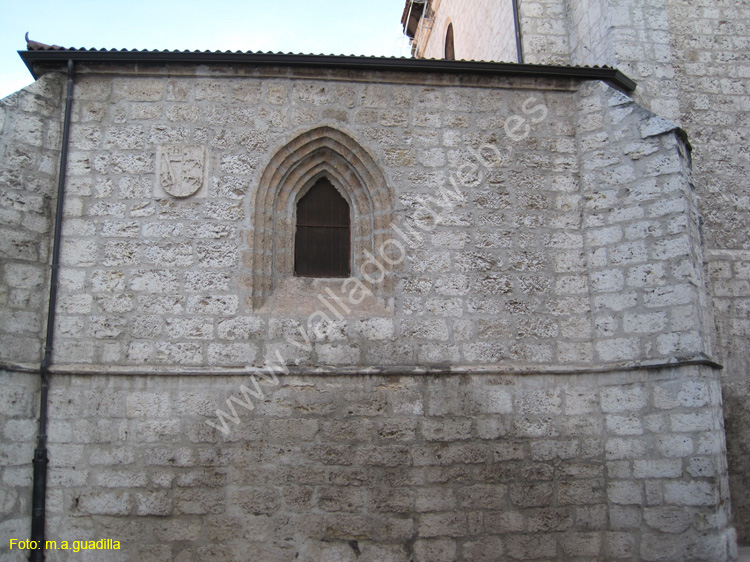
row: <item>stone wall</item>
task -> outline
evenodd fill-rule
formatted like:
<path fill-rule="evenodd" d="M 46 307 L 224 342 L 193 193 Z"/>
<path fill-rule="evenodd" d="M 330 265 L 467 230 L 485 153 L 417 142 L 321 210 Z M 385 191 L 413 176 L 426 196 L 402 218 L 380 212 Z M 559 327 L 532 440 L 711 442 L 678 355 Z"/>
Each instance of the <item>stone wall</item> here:
<path fill-rule="evenodd" d="M 747 431 L 747 392 L 750 355 L 747 344 L 750 320 L 750 283 L 747 270 L 750 245 L 750 192 L 747 179 L 750 172 L 746 143 L 750 130 L 747 118 L 750 69 L 750 8 L 745 3 L 725 1 L 691 3 L 669 0 L 666 7 L 670 22 L 670 43 L 675 74 L 675 93 L 679 100 L 680 113 L 679 121 L 689 134 L 692 143 L 695 180 L 704 227 L 709 288 L 713 300 L 719 337 L 716 355 L 724 365 L 723 381 L 725 394 L 731 481 L 737 529 L 742 542 L 750 542 L 750 468 L 746 460 L 750 437 Z"/>
<path fill-rule="evenodd" d="M 596 1 L 592 2 L 580 1 L 569 3 L 568 22 L 570 33 L 570 42 L 571 62 L 575 64 L 590 65 L 608 65 L 617 67 L 613 41 L 611 36 L 613 21 L 609 2 Z"/>
<path fill-rule="evenodd" d="M 251 543 L 265 561 L 298 559 L 447 560 L 515 559 L 604 557 L 615 560 L 725 560 L 733 555 L 718 377 L 710 365 L 713 335 L 701 265 L 703 260 L 687 145 L 675 127 L 604 84 L 559 80 L 239 67 L 81 67 L 76 78 L 51 400 L 49 539 L 121 539 L 126 550 L 110 559 L 242 559 Z M 382 268 L 355 258 L 351 282 L 295 280 L 284 265 L 296 199 L 319 174 L 327 174 L 355 209 L 356 243 L 389 265 Z M 19 498 L 28 468 L 19 468 L 34 431 L 25 405 L 4 420 L 8 468 Z M 35 392 L 36 376 L 15 373 L 9 383 L 27 385 L 23 400 Z M 271 363 L 280 378 L 255 387 L 262 364 Z M 17 532 L 19 499 L 9 499 L 7 529 Z M 177 179 L 196 193 L 171 195 Z M 383 243 L 398 238 L 404 250 Z"/>
<path fill-rule="evenodd" d="M 565 0 L 520 0 L 519 5 L 519 12 L 524 62 L 534 64 L 571 65 L 571 41 L 569 25 L 567 18 L 567 4 Z"/>
<path fill-rule="evenodd" d="M 664 0 L 638 0 L 634 2 L 610 2 L 602 9 L 609 12 L 600 21 L 609 27 L 597 32 L 604 35 L 599 38 L 594 30 L 586 27 L 581 30 L 581 42 L 596 38 L 600 44 L 607 45 L 607 51 L 613 53 L 613 57 L 605 61 L 597 61 L 587 49 L 582 54 L 582 58 L 574 61 L 579 64 L 610 64 L 616 67 L 638 82 L 636 97 L 638 102 L 664 118 L 679 122 L 680 114 L 678 95 L 679 85 L 677 81 L 670 41 L 677 31 L 671 28 L 676 24 L 669 16 Z M 592 47 L 590 51 L 599 52 L 602 47 Z"/>
<path fill-rule="evenodd" d="M 40 365 L 44 337 L 48 290 L 48 264 L 57 185 L 57 171 L 60 157 L 62 82 L 58 75 L 53 74 L 0 101 L 0 234 L 0 351 L 0 360 Z"/>
<path fill-rule="evenodd" d="M 700 194 L 707 246 L 712 249 L 729 250 L 750 250 L 750 195 L 748 191 L 747 176 L 750 169 L 745 140 L 750 132 L 746 117 L 750 84 L 750 7 L 743 3 L 725 1 L 688 3 L 670 0 L 667 5 L 673 31 L 671 38 L 674 65 L 677 75 L 675 82 L 680 105 L 680 122 L 687 131 L 693 144 L 696 184 Z M 738 261 L 744 260 L 739 253 Z"/>
<path fill-rule="evenodd" d="M 246 377 L 157 377 L 56 376 L 51 391 L 49 538 L 55 540 L 114 538 L 121 541 L 123 551 L 86 553 L 77 560 L 246 560 L 248 551 L 264 561 L 319 560 L 415 562 L 554 559 L 659 560 L 725 560 L 731 547 L 720 388 L 716 372 L 699 367 L 570 376 L 298 376 L 278 374 L 278 384 L 261 384 L 265 397 L 242 396 L 240 384 L 255 388 Z M 226 419 L 226 434 L 214 413 L 218 407 L 230 413 L 225 401 L 232 396 L 248 402 L 251 412 L 235 403 L 238 424 Z M 50 551 L 48 560 L 69 560 L 68 553 Z"/>
<path fill-rule="evenodd" d="M 56 366 L 257 367 L 281 354 L 296 366 L 458 368 L 581 367 L 710 355 L 709 327 L 702 319 L 701 251 L 685 151 L 671 125 L 642 110 L 609 87 L 576 92 L 572 84 L 529 92 L 495 81 L 491 87 L 458 87 L 440 78 L 427 78 L 427 85 L 380 84 L 288 78 L 104 77 L 92 73 L 78 77 L 62 250 L 62 270 L 55 352 Z M 364 255 L 356 257 L 352 281 L 323 287 L 293 279 L 283 240 L 292 237 L 295 194 L 267 209 L 259 199 L 274 174 L 303 189 L 307 172 L 287 172 L 278 164 L 295 152 L 289 146 L 316 147 L 300 160 L 311 174 L 327 173 L 335 184 L 350 162 L 363 161 L 345 173 L 356 179 L 368 169 L 371 177 L 347 195 L 356 215 L 379 219 L 355 231 Z M 177 198 L 160 191 L 159 150 L 180 145 L 206 147 L 206 188 L 193 197 Z M 363 283 L 383 288 L 373 301 L 360 302 Z M 294 306 L 271 291 L 272 282 L 281 294 L 298 293 Z M 366 266 L 368 254 L 391 267 Z"/>
<path fill-rule="evenodd" d="M 525 62 L 541 64 L 586 65 L 608 65 L 619 69 L 639 84 L 634 96 L 638 103 L 665 118 L 677 121 L 680 116 L 676 78 L 670 42 L 674 36 L 669 15 L 664 0 L 640 0 L 623 2 L 612 0 L 554 0 L 550 1 L 520 0 L 521 22 Z"/>
<path fill-rule="evenodd" d="M 690 159 L 686 146 L 673 134 L 664 135 L 675 126 L 635 105 L 628 99 L 602 86 L 585 86 L 579 99 L 579 137 L 582 191 L 584 202 L 583 225 L 587 263 L 591 283 L 593 319 L 598 359 L 605 363 L 609 352 L 620 358 L 631 348 L 632 357 L 685 357 L 691 353 L 711 355 L 713 332 L 705 284 L 697 202 L 690 180 Z M 615 139 L 620 133 L 610 135 L 601 131 L 626 130 L 629 123 L 640 139 L 626 141 L 624 150 Z M 645 340 L 647 333 L 656 335 L 655 340 Z"/>
<path fill-rule="evenodd" d="M 32 460 L 37 433 L 39 375 L 21 374 L 18 370 L 38 371 L 43 353 L 48 297 L 50 246 L 56 196 L 61 134 L 62 78 L 52 73 L 19 92 L 0 100 L 0 487 L 0 531 L 3 541 L 0 557 L 10 560 L 21 559 L 7 554 L 8 540 L 27 538 L 30 533 Z"/>
<path fill-rule="evenodd" d="M 17 553 L 10 554 L 8 548 L 10 538 L 24 539 L 29 537 L 31 520 L 32 475 L 32 460 L 34 453 L 38 423 L 39 384 L 40 378 L 38 374 L 23 374 L 16 372 L 1 370 L 0 375 L 0 534 L 3 542 L 0 546 L 0 560 L 21 560 L 26 558 Z"/>
<path fill-rule="evenodd" d="M 725 406 L 726 434 L 733 509 L 738 536 L 743 543 L 750 541 L 750 464 L 747 453 L 750 443 L 750 436 L 747 429 L 750 422 L 750 381 L 747 376 L 750 371 L 750 354 L 747 350 L 747 343 L 750 336 L 750 253 L 746 250 L 714 250 L 707 252 L 709 283 L 713 297 L 722 360 L 725 366 L 722 378 Z"/>
<path fill-rule="evenodd" d="M 702 232 L 707 258 L 707 270 L 716 281 L 709 281 L 709 292 L 715 308 L 719 338 L 715 347 L 715 355 L 725 365 L 724 376 L 728 407 L 730 466 L 736 483 L 750 481 L 744 460 L 749 441 L 740 429 L 745 427 L 742 390 L 747 386 L 747 334 L 749 289 L 743 274 L 750 242 L 750 205 L 746 178 L 750 171 L 745 146 L 748 135 L 747 113 L 750 37 L 750 10 L 745 3 L 729 0 L 688 2 L 684 0 L 593 1 L 581 0 L 541 2 L 522 0 L 520 4 L 525 57 L 528 62 L 597 65 L 607 64 L 617 67 L 638 82 L 635 98 L 639 104 L 678 124 L 687 132 L 693 151 L 694 181 L 703 223 Z M 750 541 L 747 486 L 734 486 L 737 517 L 744 522 L 739 527 L 741 540 Z"/>

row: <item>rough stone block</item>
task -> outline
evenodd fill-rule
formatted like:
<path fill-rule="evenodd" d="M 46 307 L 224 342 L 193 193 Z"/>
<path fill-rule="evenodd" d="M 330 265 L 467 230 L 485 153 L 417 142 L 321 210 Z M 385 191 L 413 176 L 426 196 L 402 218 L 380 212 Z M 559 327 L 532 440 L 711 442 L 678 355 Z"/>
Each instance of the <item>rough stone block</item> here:
<path fill-rule="evenodd" d="M 633 474 L 635 478 L 680 478 L 683 472 L 681 459 L 662 459 L 660 460 L 635 460 L 633 464 Z"/>
<path fill-rule="evenodd" d="M 97 515 L 111 515 L 120 516 L 128 514 L 132 508 L 133 504 L 133 500 L 130 493 L 123 491 L 118 492 L 90 492 L 84 493 L 76 498 L 76 510 L 84 514 Z"/>
<path fill-rule="evenodd" d="M 455 541 L 448 539 L 435 539 L 429 540 L 421 539 L 414 542 L 414 548 L 415 562 L 450 562 L 455 560 L 457 548 Z"/>
<path fill-rule="evenodd" d="M 418 524 L 418 532 L 420 537 L 428 538 L 447 537 L 458 537 L 466 535 L 467 526 L 467 522 L 465 514 L 457 513 L 425 513 L 420 516 Z"/>

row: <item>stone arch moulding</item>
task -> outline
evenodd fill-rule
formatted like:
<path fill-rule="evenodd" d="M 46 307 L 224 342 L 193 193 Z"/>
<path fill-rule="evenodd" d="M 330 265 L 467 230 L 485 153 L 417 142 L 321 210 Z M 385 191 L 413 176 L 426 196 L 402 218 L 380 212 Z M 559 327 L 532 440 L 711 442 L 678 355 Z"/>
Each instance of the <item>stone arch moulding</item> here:
<path fill-rule="evenodd" d="M 257 309 L 263 304 L 282 280 L 293 275 L 296 203 L 320 177 L 326 176 L 350 205 L 351 215 L 352 276 L 362 279 L 363 268 L 368 260 L 368 254 L 375 257 L 390 237 L 394 205 L 394 195 L 374 158 L 348 134 L 328 126 L 321 126 L 298 135 L 275 153 L 264 169 L 251 206 L 252 232 L 248 239 L 252 246 L 252 306 Z M 376 296 L 385 301 L 391 300 L 393 280 L 390 266 L 385 259 L 378 262 L 385 268 L 382 282 L 370 283 L 363 279 Z M 368 265 L 366 270 L 372 280 L 380 275 Z"/>

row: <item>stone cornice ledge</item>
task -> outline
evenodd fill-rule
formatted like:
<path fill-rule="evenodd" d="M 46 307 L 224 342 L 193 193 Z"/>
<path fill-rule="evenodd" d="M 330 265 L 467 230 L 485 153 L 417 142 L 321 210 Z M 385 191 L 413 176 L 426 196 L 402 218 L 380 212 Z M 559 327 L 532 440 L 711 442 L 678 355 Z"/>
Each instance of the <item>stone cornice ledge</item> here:
<path fill-rule="evenodd" d="M 722 365 L 703 353 L 692 356 L 614 363 L 598 366 L 534 365 L 507 366 L 492 364 L 444 366 L 425 367 L 421 366 L 325 366 L 321 367 L 299 366 L 285 366 L 291 376 L 321 375 L 330 376 L 353 376 L 357 375 L 384 376 L 404 376 L 473 374 L 482 375 L 571 375 L 643 370 L 654 370 L 694 365 L 701 365 L 716 369 L 723 369 Z M 82 364 L 54 365 L 50 369 L 50 374 L 72 375 L 163 376 L 248 376 L 258 372 L 263 372 L 263 367 L 204 367 L 165 365 L 161 366 L 106 366 Z M 23 372 L 38 372 L 38 367 L 22 364 L 0 362 L 0 370 Z"/>
<path fill-rule="evenodd" d="M 599 80 L 607 82 L 627 92 L 635 91 L 637 83 L 615 68 L 604 66 L 571 66 L 479 61 L 422 59 L 387 57 L 242 52 L 111 50 L 50 48 L 38 50 L 17 51 L 35 80 L 47 70 L 39 65 L 56 66 L 71 60 L 77 63 L 96 63 L 179 64 L 208 65 L 231 64 L 263 66 L 299 67 L 311 69 L 335 69 L 378 71 L 395 71 L 412 73 L 431 72 L 451 74 L 473 74 L 503 76 L 522 76 L 538 78 L 570 78 L 582 80 Z"/>

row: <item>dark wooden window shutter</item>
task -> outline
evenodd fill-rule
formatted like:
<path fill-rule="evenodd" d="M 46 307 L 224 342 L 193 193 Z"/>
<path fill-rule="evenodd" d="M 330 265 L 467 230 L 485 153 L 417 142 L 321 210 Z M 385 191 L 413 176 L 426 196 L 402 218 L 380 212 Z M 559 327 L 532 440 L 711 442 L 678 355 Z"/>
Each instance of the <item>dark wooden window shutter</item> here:
<path fill-rule="evenodd" d="M 455 60 L 454 34 L 453 27 L 452 23 L 450 23 L 447 30 L 446 34 L 445 45 L 445 60 Z"/>
<path fill-rule="evenodd" d="M 295 247 L 295 275 L 305 277 L 350 277 L 350 210 L 347 202 L 326 178 L 322 178 L 298 201 L 297 208 Z"/>

